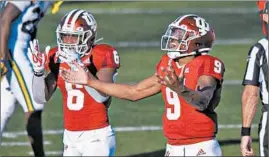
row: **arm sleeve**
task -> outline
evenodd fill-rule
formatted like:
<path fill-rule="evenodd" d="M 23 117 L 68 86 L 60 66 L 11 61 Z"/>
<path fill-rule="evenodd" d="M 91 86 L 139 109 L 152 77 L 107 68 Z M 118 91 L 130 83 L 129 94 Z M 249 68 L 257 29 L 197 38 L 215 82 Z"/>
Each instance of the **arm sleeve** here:
<path fill-rule="evenodd" d="M 40 104 L 43 104 L 47 102 L 45 96 L 46 95 L 45 92 L 46 88 L 45 81 L 45 76 L 38 77 L 34 75 L 32 85 L 33 96 L 35 101 L 36 102 Z"/>
<path fill-rule="evenodd" d="M 30 1 L 11 1 L 7 2 L 10 3 L 14 5 L 22 12 L 28 7 L 30 6 L 32 2 Z"/>
<path fill-rule="evenodd" d="M 85 89 L 89 94 L 90 95 L 94 97 L 94 100 L 100 103 L 104 103 L 103 102 L 107 101 L 110 96 L 104 96 L 99 93 L 101 92 L 99 92 L 93 88 L 88 86 L 83 87 L 85 88 Z"/>
<path fill-rule="evenodd" d="M 247 64 L 246 66 L 245 73 L 242 84 L 245 85 L 250 85 L 259 86 L 259 78 L 260 72 L 259 59 L 258 55 L 260 50 L 257 46 L 252 46 L 250 50 L 248 56 Z"/>

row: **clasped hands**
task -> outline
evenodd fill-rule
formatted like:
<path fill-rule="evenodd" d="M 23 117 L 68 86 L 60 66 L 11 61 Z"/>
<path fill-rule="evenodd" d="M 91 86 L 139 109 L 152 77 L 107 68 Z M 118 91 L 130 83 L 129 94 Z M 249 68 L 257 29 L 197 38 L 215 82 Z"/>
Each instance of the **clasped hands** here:
<path fill-rule="evenodd" d="M 177 93 L 181 93 L 184 89 L 184 79 L 183 75 L 184 67 L 182 67 L 181 71 L 179 76 L 177 76 L 175 71 L 171 64 L 167 64 L 169 65 L 166 67 L 161 67 L 160 69 L 162 74 L 156 73 L 155 74 L 158 78 L 158 82 L 163 85 L 169 88 Z"/>

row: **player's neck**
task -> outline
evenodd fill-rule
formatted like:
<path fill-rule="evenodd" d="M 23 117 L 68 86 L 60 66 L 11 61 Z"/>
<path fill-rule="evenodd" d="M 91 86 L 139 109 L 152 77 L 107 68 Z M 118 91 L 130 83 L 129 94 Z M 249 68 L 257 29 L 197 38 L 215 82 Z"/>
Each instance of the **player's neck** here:
<path fill-rule="evenodd" d="M 194 56 L 186 56 L 188 57 L 181 58 L 176 61 L 180 64 L 178 65 L 182 66 L 185 65 L 192 61 L 194 58 Z"/>

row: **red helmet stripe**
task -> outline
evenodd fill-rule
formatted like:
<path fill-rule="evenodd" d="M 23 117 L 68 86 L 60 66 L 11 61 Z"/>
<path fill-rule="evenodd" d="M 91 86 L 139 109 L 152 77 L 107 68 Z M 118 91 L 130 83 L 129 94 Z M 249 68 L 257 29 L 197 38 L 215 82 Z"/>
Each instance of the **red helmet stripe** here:
<path fill-rule="evenodd" d="M 71 22 L 73 17 L 76 13 L 77 11 L 78 13 L 79 9 L 74 9 L 76 10 L 72 10 L 71 13 L 70 11 L 66 18 L 64 24 L 64 25 L 71 24 Z"/>
<path fill-rule="evenodd" d="M 74 26 L 78 18 L 82 13 L 87 12 L 84 10 L 79 10 L 79 11 L 74 13 L 71 23 L 71 26 Z"/>

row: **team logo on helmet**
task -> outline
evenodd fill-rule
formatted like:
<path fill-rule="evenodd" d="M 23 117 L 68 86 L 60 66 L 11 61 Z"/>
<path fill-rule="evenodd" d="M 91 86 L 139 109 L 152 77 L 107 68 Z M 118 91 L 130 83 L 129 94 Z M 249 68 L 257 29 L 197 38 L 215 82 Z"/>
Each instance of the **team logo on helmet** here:
<path fill-rule="evenodd" d="M 190 15 L 186 15 L 179 17 L 169 25 L 167 30 L 165 34 L 162 36 L 161 43 L 161 49 L 167 51 L 168 51 L 168 56 L 173 59 L 180 57 L 184 57 L 187 56 L 200 54 L 204 53 L 208 53 L 211 49 L 215 40 L 215 34 L 213 28 L 209 25 L 205 19 L 199 16 L 192 14 L 188 14 Z"/>

